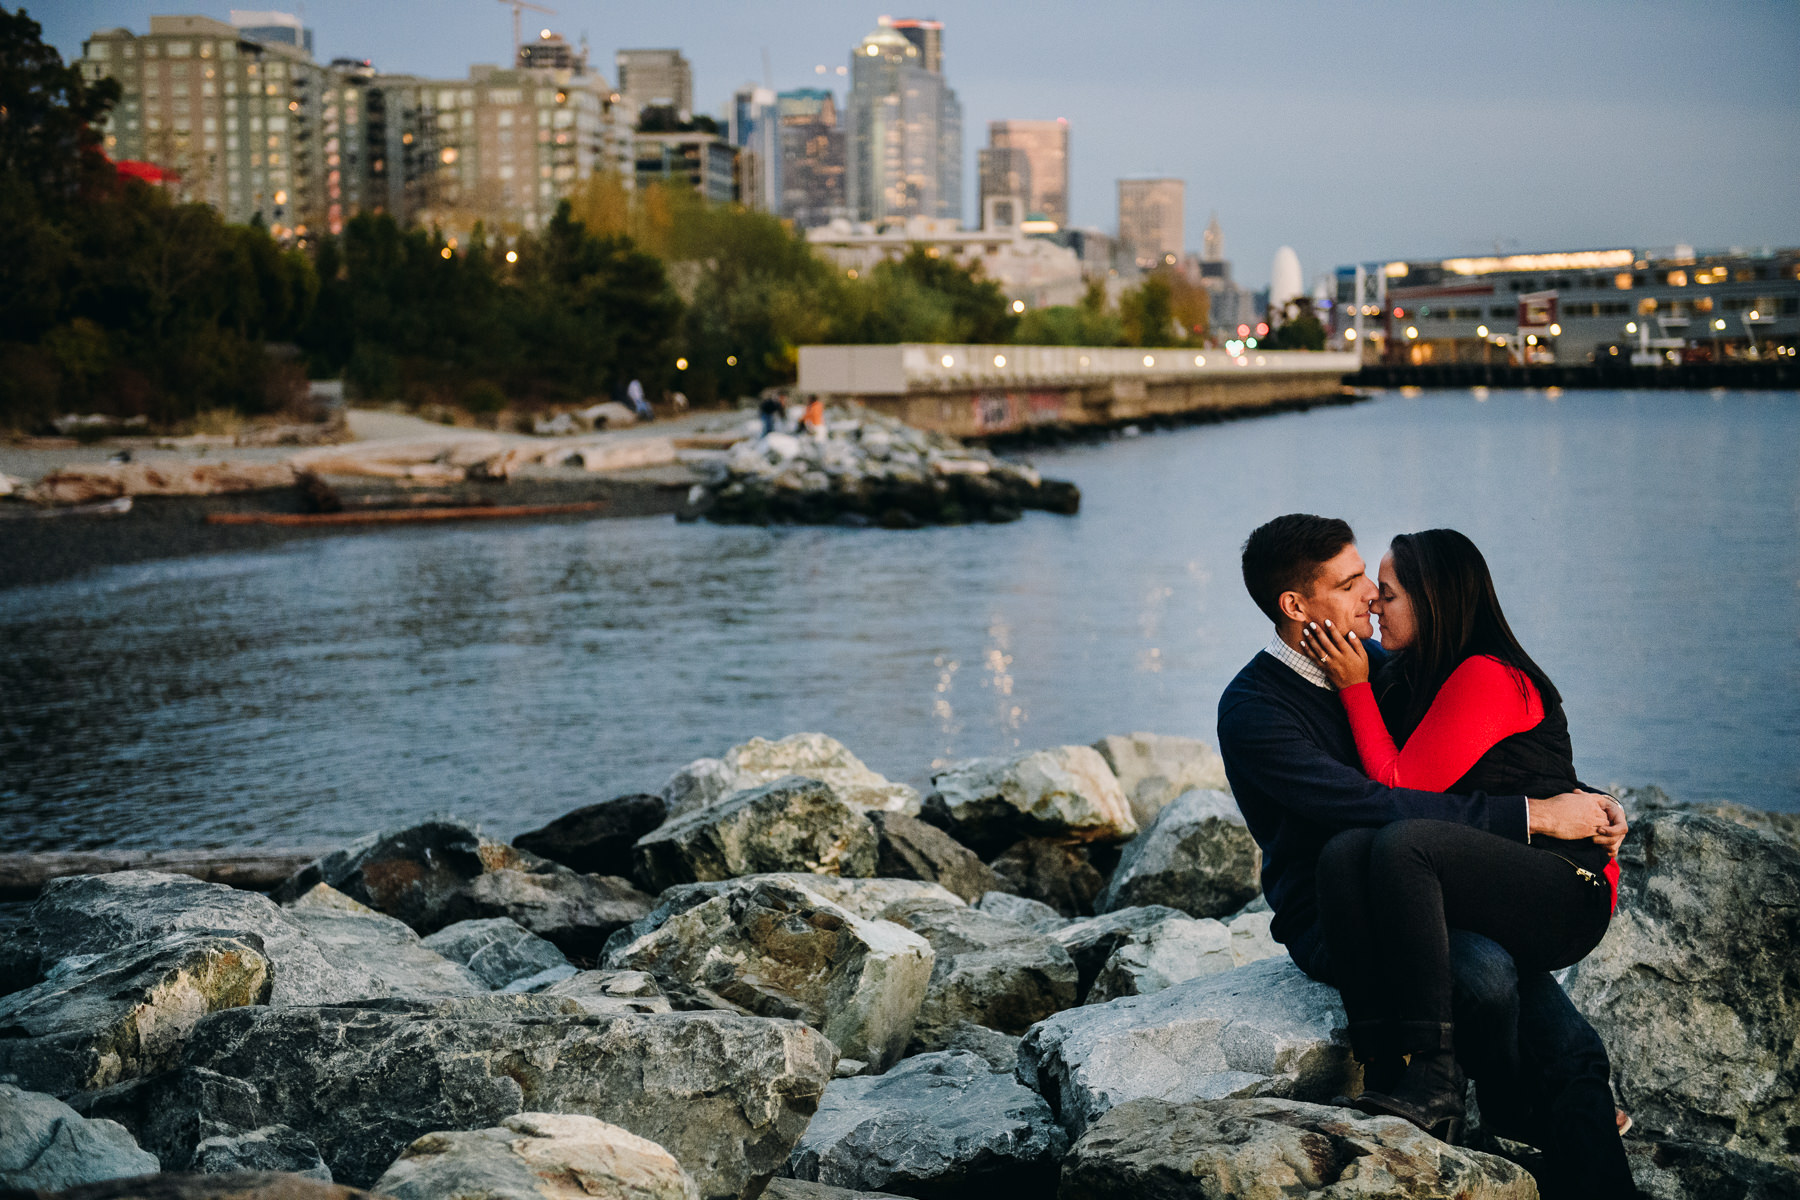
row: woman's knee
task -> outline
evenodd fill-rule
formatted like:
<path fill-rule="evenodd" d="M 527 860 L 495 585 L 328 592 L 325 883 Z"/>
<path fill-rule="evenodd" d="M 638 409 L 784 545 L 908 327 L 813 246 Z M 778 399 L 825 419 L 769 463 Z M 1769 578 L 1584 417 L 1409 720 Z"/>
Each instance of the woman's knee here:
<path fill-rule="evenodd" d="M 1373 829 L 1359 828 L 1341 832 L 1330 839 L 1321 850 L 1316 867 L 1316 883 L 1321 892 L 1336 892 L 1345 887 L 1360 886 L 1368 873 L 1371 847 L 1377 831 Z"/>
<path fill-rule="evenodd" d="M 1430 863 L 1441 837 L 1442 822 L 1425 819 L 1411 819 L 1393 822 L 1376 831 L 1369 850 L 1371 869 L 1384 874 L 1410 863 Z"/>

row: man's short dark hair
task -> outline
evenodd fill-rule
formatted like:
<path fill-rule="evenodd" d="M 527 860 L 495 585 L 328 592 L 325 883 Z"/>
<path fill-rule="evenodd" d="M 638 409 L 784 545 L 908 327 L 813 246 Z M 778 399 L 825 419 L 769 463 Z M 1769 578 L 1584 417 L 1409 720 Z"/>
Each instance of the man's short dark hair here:
<path fill-rule="evenodd" d="M 1307 514 L 1288 514 L 1274 519 L 1255 529 L 1242 547 L 1242 574 L 1251 598 L 1270 620 L 1277 623 L 1283 618 L 1277 601 L 1285 591 L 1307 592 L 1323 565 L 1356 540 L 1350 526 L 1344 520 Z"/>

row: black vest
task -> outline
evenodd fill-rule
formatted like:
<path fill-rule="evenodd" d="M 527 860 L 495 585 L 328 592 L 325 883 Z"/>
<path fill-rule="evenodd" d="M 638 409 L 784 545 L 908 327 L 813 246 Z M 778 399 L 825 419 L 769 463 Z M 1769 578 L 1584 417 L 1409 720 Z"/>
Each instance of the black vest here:
<path fill-rule="evenodd" d="M 1575 790 L 1596 790 L 1580 783 L 1575 774 L 1571 741 L 1561 700 L 1546 701 L 1544 718 L 1533 728 L 1506 737 L 1488 749 L 1465 774 L 1444 791 L 1460 794 L 1481 791 L 1494 795 L 1509 794 L 1543 798 Z M 1411 730 L 1405 723 L 1410 691 L 1391 661 L 1376 684 L 1377 700 L 1391 731 Z M 1609 855 L 1593 841 L 1569 841 L 1534 834 L 1530 845 L 1555 853 L 1580 866 L 1598 872 L 1606 865 Z"/>

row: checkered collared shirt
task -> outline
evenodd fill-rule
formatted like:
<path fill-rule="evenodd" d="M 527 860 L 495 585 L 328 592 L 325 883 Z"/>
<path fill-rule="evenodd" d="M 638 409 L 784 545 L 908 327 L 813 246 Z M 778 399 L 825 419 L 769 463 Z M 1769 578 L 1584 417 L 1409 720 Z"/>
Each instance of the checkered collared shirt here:
<path fill-rule="evenodd" d="M 1309 657 L 1291 648 L 1277 634 L 1266 649 L 1267 652 L 1294 671 L 1308 682 L 1321 689 L 1330 689 L 1331 685 L 1321 665 Z"/>

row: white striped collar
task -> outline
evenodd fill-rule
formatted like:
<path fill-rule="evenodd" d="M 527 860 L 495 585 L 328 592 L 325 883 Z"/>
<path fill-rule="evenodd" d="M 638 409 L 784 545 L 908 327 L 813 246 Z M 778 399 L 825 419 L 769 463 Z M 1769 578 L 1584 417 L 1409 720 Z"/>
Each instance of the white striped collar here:
<path fill-rule="evenodd" d="M 1280 662 L 1289 667 L 1309 683 L 1322 689 L 1330 690 L 1330 683 L 1320 663 L 1289 647 L 1277 634 L 1265 650 Z"/>

